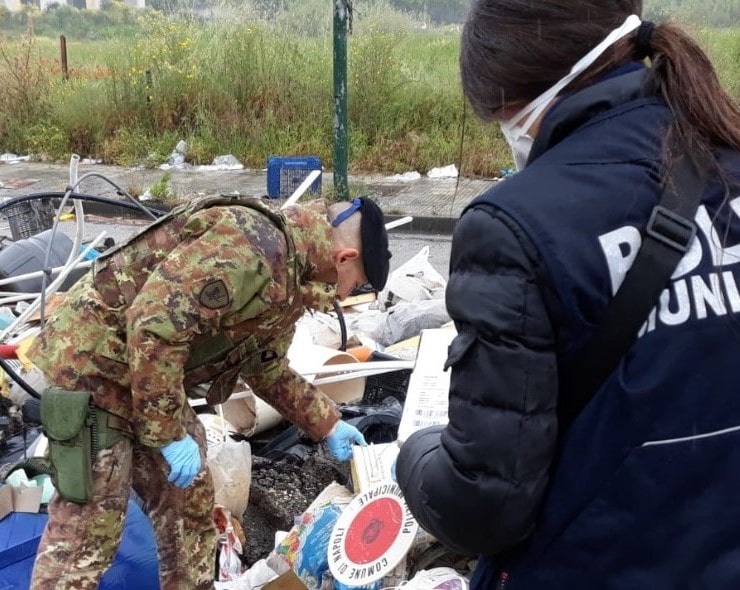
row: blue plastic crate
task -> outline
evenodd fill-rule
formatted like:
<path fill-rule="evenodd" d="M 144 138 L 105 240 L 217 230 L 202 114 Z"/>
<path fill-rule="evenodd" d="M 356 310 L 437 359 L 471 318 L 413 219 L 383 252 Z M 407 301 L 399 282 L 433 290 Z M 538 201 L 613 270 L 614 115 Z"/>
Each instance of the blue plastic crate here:
<path fill-rule="evenodd" d="M 269 198 L 278 199 L 288 199 L 298 187 L 312 171 L 322 169 L 320 158 L 314 156 L 304 157 L 269 157 L 267 163 L 267 190 Z M 321 175 L 311 185 L 307 192 L 321 193 Z"/>

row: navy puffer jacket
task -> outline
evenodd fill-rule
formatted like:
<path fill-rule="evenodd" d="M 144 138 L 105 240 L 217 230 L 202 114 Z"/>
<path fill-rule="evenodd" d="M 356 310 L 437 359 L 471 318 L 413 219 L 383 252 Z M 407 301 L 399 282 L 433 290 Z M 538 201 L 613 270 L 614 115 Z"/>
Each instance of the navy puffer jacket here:
<path fill-rule="evenodd" d="M 715 151 L 723 174 L 712 177 L 695 217 L 696 235 L 631 348 L 571 425 L 559 432 L 557 410 L 577 387 L 579 361 L 639 248 L 651 213 L 660 200 L 665 138 L 673 117 L 659 98 L 646 92 L 644 68 L 609 78 L 562 99 L 544 118 L 526 168 L 480 197 L 463 213 L 454 234 L 446 305 L 459 333 L 448 350 L 451 379 L 448 426 L 416 432 L 402 445 L 396 475 L 410 508 L 422 526 L 452 550 L 481 555 L 471 590 L 644 589 L 740 589 L 740 413 L 739 379 L 740 341 L 740 154 L 726 149 Z"/>

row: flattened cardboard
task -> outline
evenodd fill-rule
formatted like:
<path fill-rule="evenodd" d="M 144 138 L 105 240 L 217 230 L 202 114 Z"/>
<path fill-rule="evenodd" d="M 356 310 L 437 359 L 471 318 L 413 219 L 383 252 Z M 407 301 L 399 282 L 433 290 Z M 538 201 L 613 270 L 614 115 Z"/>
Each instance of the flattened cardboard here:
<path fill-rule="evenodd" d="M 263 590 L 306 590 L 308 589 L 292 569 L 287 571 L 263 586 Z"/>
<path fill-rule="evenodd" d="M 13 511 L 13 495 L 11 486 L 7 486 L 0 487 L 0 521 L 2 519 Z"/>
<path fill-rule="evenodd" d="M 12 512 L 39 513 L 43 491 L 42 487 L 15 486 L 5 485 L 0 490 L 0 520 Z"/>
<path fill-rule="evenodd" d="M 45 304 L 44 311 L 45 315 L 49 315 L 58 308 L 60 304 L 65 299 L 65 294 L 61 293 L 56 293 L 48 298 Z M 38 310 L 30 315 L 27 322 L 33 322 L 40 321 L 41 317 L 40 314 L 40 310 Z"/>
<path fill-rule="evenodd" d="M 38 513 L 41 505 L 41 499 L 43 492 L 43 488 L 38 486 L 34 487 L 20 486 L 18 487 L 12 487 L 14 507 L 15 512 Z"/>
<path fill-rule="evenodd" d="M 367 293 L 349 296 L 342 300 L 337 301 L 342 308 L 373 302 L 377 299 L 375 292 Z"/>

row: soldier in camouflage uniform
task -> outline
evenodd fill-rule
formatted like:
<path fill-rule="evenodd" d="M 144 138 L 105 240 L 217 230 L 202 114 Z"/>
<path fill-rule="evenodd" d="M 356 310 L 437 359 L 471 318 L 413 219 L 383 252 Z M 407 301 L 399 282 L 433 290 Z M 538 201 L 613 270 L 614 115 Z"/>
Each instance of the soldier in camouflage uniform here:
<path fill-rule="evenodd" d="M 128 242 L 97 260 L 93 270 L 69 290 L 28 353 L 56 388 L 91 391 L 93 403 L 125 421 L 132 435 L 99 453 L 93 463 L 93 497 L 83 505 L 56 496 L 49 506 L 49 521 L 35 561 L 32 589 L 95 589 L 118 548 L 130 487 L 140 496 L 151 519 L 159 549 L 161 589 L 204 589 L 213 587 L 215 532 L 211 517 L 214 491 L 205 462 L 205 431 L 185 399 L 194 385 L 210 383 L 207 399 L 211 405 L 227 400 L 240 374 L 253 391 L 318 442 L 345 425 L 332 401 L 288 367 L 287 353 L 297 320 L 306 309 L 326 311 L 357 287 L 370 281 L 376 289 L 382 289 L 387 278 L 389 253 L 382 212 L 370 199 L 328 205 L 321 200 L 279 211 L 260 199 L 224 198 L 195 201 L 175 210 Z M 178 487 L 167 480 L 171 465 L 163 454 L 168 444 L 190 438 L 198 444 L 201 466 L 190 487 Z"/>

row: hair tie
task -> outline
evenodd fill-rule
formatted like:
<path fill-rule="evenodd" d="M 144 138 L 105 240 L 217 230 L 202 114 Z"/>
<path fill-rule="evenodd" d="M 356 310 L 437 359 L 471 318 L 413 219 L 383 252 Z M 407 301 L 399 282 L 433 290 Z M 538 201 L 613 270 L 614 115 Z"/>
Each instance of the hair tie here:
<path fill-rule="evenodd" d="M 655 28 L 655 24 L 651 21 L 642 21 L 637 30 L 634 53 L 634 58 L 639 61 L 653 56 L 654 51 L 650 43 L 653 32 Z"/>

